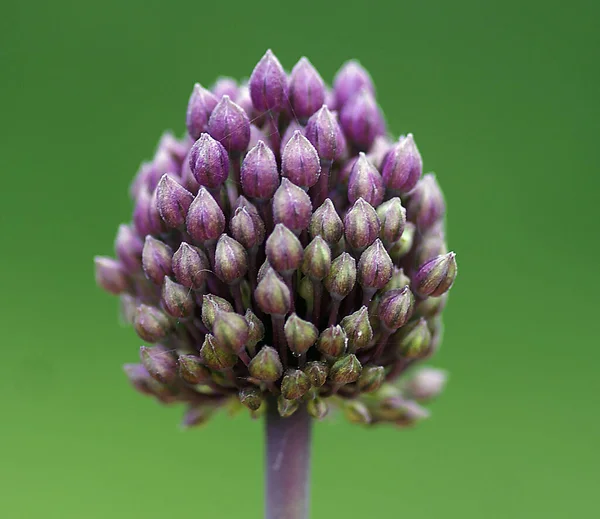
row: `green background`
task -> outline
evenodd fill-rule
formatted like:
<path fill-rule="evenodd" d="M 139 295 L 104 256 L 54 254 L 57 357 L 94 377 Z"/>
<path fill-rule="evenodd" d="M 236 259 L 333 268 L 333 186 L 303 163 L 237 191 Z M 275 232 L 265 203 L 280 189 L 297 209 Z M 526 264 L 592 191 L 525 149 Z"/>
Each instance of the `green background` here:
<path fill-rule="evenodd" d="M 149 157 L 163 128 L 183 131 L 187 100 L 194 81 L 210 84 L 218 75 L 247 76 L 266 49 L 271 46 L 288 70 L 304 54 L 330 79 L 344 59 L 357 58 L 371 71 L 392 132 L 414 132 L 428 170 L 436 170 L 448 200 L 450 245 L 458 254 L 460 273 L 446 312 L 446 339 L 434 364 L 452 372 L 447 392 L 433 406 L 433 418 L 413 430 L 363 429 L 334 419 L 318 425 L 314 439 L 313 518 L 544 518 L 589 517 L 597 515 L 600 454 L 598 306 L 598 145 L 600 108 L 598 2 L 516 1 L 334 2 L 77 2 L 7 2 L 0 14 L 0 187 L 2 339 L 0 362 L 0 514 L 4 519 L 65 518 L 262 517 L 262 424 L 222 415 L 203 429 L 185 432 L 177 428 L 182 409 L 162 407 L 130 390 L 120 366 L 136 359 L 139 342 L 132 330 L 117 325 L 117 301 L 94 287 L 92 255 L 110 254 L 117 224 L 130 218 L 131 205 L 126 189 L 141 160 Z"/>

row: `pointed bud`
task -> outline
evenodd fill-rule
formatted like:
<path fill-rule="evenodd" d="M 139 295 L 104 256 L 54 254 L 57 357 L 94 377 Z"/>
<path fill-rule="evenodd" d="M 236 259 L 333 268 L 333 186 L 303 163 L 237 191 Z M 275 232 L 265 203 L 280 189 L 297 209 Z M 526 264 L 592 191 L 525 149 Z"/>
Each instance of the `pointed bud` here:
<path fill-rule="evenodd" d="M 317 235 L 308 245 L 305 249 L 301 268 L 302 272 L 310 278 L 314 280 L 323 280 L 329 272 L 332 262 L 330 249 L 326 242 L 321 236 Z"/>
<path fill-rule="evenodd" d="M 378 310 L 378 314 L 381 321 L 387 330 L 394 331 L 400 328 L 406 324 L 412 315 L 414 308 L 414 296 L 407 285 L 400 289 L 396 289 L 385 292 L 379 303 Z"/>
<path fill-rule="evenodd" d="M 157 189 L 154 189 L 151 195 L 148 208 L 148 212 L 149 234 L 160 235 L 168 230 L 167 226 L 161 216 L 159 212 L 158 196 Z"/>
<path fill-rule="evenodd" d="M 226 95 L 233 99 L 237 97 L 239 93 L 238 85 L 236 80 L 230 77 L 219 77 L 212 87 L 212 91 L 218 100 L 219 99 Z"/>
<path fill-rule="evenodd" d="M 413 358 L 418 358 L 424 354 L 425 354 L 431 343 L 431 333 L 424 318 L 417 320 L 404 326 L 399 333 L 399 340 L 398 345 L 399 351 L 404 357 Z"/>
<path fill-rule="evenodd" d="M 144 236 L 152 233 L 152 227 L 149 213 L 151 201 L 151 195 L 145 187 L 137 193 L 135 200 L 135 205 L 133 213 L 133 222 L 138 235 Z"/>
<path fill-rule="evenodd" d="M 329 371 L 328 365 L 324 362 L 316 361 L 312 361 L 307 364 L 304 368 L 304 372 L 306 373 L 310 380 L 313 387 L 320 387 L 324 385 L 327 379 Z"/>
<path fill-rule="evenodd" d="M 323 203 L 313 214 L 311 218 L 309 230 L 311 237 L 321 236 L 329 245 L 333 245 L 339 242 L 344 232 L 344 226 L 331 200 L 328 198 Z"/>
<path fill-rule="evenodd" d="M 346 335 L 350 353 L 360 349 L 367 348 L 370 344 L 373 338 L 373 331 L 369 319 L 368 310 L 366 306 L 362 306 L 361 308 L 352 314 L 343 318 L 340 324 Z"/>
<path fill-rule="evenodd" d="M 250 95 L 249 88 L 247 84 L 241 84 L 235 97 L 232 97 L 235 101 L 246 113 L 251 120 L 255 119 L 256 115 L 252 101 Z M 251 134 L 252 132 L 252 125 L 256 129 L 258 128 L 251 124 Z"/>
<path fill-rule="evenodd" d="M 389 248 L 389 252 L 391 257 L 394 262 L 397 262 L 410 252 L 413 246 L 416 228 L 412 222 L 407 221 L 404 231 L 400 239 L 396 242 Z"/>
<path fill-rule="evenodd" d="M 206 131 L 209 118 L 218 101 L 217 97 L 209 91 L 205 89 L 198 83 L 196 83 L 189 100 L 186 117 L 186 123 L 189 135 L 196 141 L 202 132 Z"/>
<path fill-rule="evenodd" d="M 187 383 L 194 385 L 205 383 L 211 379 L 210 371 L 202 364 L 202 359 L 195 355 L 180 355 L 178 359 L 179 373 L 180 377 Z"/>
<path fill-rule="evenodd" d="M 161 295 L 161 301 L 166 312 L 170 315 L 177 318 L 182 318 L 191 316 L 193 314 L 195 305 L 190 289 L 173 281 L 167 276 L 164 279 Z"/>
<path fill-rule="evenodd" d="M 238 105 L 232 101 L 228 95 L 224 95 L 216 106 L 212 113 L 208 123 L 208 130 L 211 136 L 222 144 L 228 152 L 242 152 L 246 150 L 250 140 L 250 122 L 248 117 L 244 110 Z"/>
<path fill-rule="evenodd" d="M 152 383 L 157 381 L 150 377 L 150 376 L 145 368 L 140 364 L 124 364 L 123 369 L 129 381 L 136 390 L 141 393 L 147 395 L 153 395 L 152 387 Z"/>
<path fill-rule="evenodd" d="M 248 326 L 248 335 L 247 344 L 248 348 L 252 348 L 256 346 L 259 342 L 263 340 L 265 334 L 265 330 L 264 325 L 260 319 L 249 309 L 247 309 L 244 317 Z"/>
<path fill-rule="evenodd" d="M 172 324 L 167 315 L 157 308 L 142 304 L 137 307 L 134 319 L 134 327 L 138 335 L 145 341 L 153 343 L 162 339 L 172 330 Z"/>
<path fill-rule="evenodd" d="M 367 407 L 361 402 L 357 400 L 353 400 L 348 402 L 344 408 L 344 415 L 348 421 L 354 424 L 367 425 L 371 423 L 372 419 L 371 415 Z"/>
<path fill-rule="evenodd" d="M 257 275 L 257 282 L 260 283 L 267 273 L 271 272 L 275 272 L 274 270 L 269 263 L 268 260 L 265 260 L 259 269 Z"/>
<path fill-rule="evenodd" d="M 287 178 L 283 178 L 279 187 L 276 191 L 273 198 L 273 217 L 275 223 L 282 223 L 291 230 L 295 232 L 299 232 L 307 228 L 311 220 L 312 212 L 312 205 L 309 195 L 302 189 L 291 182 Z"/>
<path fill-rule="evenodd" d="M 236 355 L 224 345 L 218 342 L 214 336 L 210 334 L 207 334 L 200 351 L 200 357 L 204 365 L 205 365 L 212 370 L 221 371 L 232 368 L 236 364 L 238 359 Z"/>
<path fill-rule="evenodd" d="M 207 133 L 202 133 L 198 140 L 196 140 L 189 153 L 189 166 L 194 177 L 199 184 L 210 189 L 218 188 L 224 183 L 228 176 L 229 172 L 229 158 L 226 150 L 223 145 L 212 137 Z"/>
<path fill-rule="evenodd" d="M 301 120 L 307 119 L 319 109 L 323 105 L 325 97 L 325 86 L 322 78 L 314 67 L 306 57 L 302 57 L 294 67 L 290 75 L 288 96 L 294 115 Z"/>
<path fill-rule="evenodd" d="M 280 147 L 280 152 L 282 155 L 285 148 L 291 139 L 298 130 L 304 136 L 304 127 L 300 123 L 293 119 L 288 125 L 281 138 Z"/>
<path fill-rule="evenodd" d="M 269 346 L 263 346 L 257 354 L 251 361 L 248 367 L 249 372 L 252 377 L 260 381 L 267 382 L 275 382 L 282 376 L 283 368 L 278 354 L 276 350 Z"/>
<path fill-rule="evenodd" d="M 336 116 L 329 110 L 327 106 L 323 105 L 316 113 L 311 116 L 307 123 L 305 131 L 305 135 L 315 148 L 320 158 L 324 161 L 328 161 L 332 162 L 339 159 L 346 152 L 346 141 L 343 133 Z"/>
<path fill-rule="evenodd" d="M 157 187 L 157 201 L 159 213 L 166 224 L 172 228 L 178 228 L 184 225 L 188 210 L 194 198 L 194 196 L 169 175 L 165 174 L 161 179 Z"/>
<path fill-rule="evenodd" d="M 405 138 L 401 138 L 391 149 L 387 154 L 384 159 L 382 167 L 382 175 L 385 186 L 389 189 L 397 190 L 404 193 L 411 191 L 416 185 L 422 174 L 422 159 L 416 145 L 412 134 L 408 134 Z"/>
<path fill-rule="evenodd" d="M 142 256 L 143 268 L 147 278 L 151 280 L 157 285 L 161 285 L 164 277 L 171 274 L 173 251 L 168 245 L 150 236 L 146 236 Z"/>
<path fill-rule="evenodd" d="M 451 252 L 447 254 L 435 257 L 420 267 L 414 278 L 414 287 L 415 291 L 419 296 L 426 297 L 430 296 L 439 297 L 450 289 L 455 279 L 457 272 L 457 266 L 455 257 L 455 253 Z"/>
<path fill-rule="evenodd" d="M 97 256 L 94 258 L 95 266 L 95 275 L 96 283 L 103 289 L 112 294 L 117 295 L 128 290 L 129 286 L 130 286 L 128 277 L 121 263 L 111 258 Z"/>
<path fill-rule="evenodd" d="M 217 315 L 220 311 L 227 312 L 233 312 L 234 310 L 232 305 L 226 300 L 213 294 L 203 295 L 202 301 L 201 317 L 204 325 L 211 331 Z"/>
<path fill-rule="evenodd" d="M 404 270 L 402 268 L 394 267 L 393 270 L 392 276 L 390 280 L 387 285 L 383 288 L 383 292 L 386 292 L 397 289 L 401 289 L 410 284 L 410 278 L 404 274 Z"/>
<path fill-rule="evenodd" d="M 369 366 L 364 368 L 358 381 L 358 385 L 361 392 L 366 393 L 378 391 L 385 379 L 385 369 L 381 366 Z"/>
<path fill-rule="evenodd" d="M 375 93 L 373 82 L 368 72 L 354 59 L 345 63 L 335 76 L 333 86 L 336 103 L 338 108 L 345 104 L 347 101 L 364 88 L 373 94 Z"/>
<path fill-rule="evenodd" d="M 180 284 L 188 288 L 199 289 L 204 285 L 210 268 L 208 260 L 204 252 L 200 249 L 182 241 L 180 246 L 173 256 L 172 263 L 172 269 L 177 280 Z"/>
<path fill-rule="evenodd" d="M 333 260 L 329 273 L 325 276 L 324 283 L 327 290 L 333 299 L 340 300 L 347 296 L 355 285 L 357 273 L 355 259 L 345 252 Z"/>
<path fill-rule="evenodd" d="M 406 209 L 402 206 L 400 198 L 395 197 L 378 206 L 376 210 L 381 225 L 380 236 L 383 241 L 390 244 L 398 241 L 402 236 L 406 223 Z"/>
<path fill-rule="evenodd" d="M 247 150 L 250 150 L 258 145 L 259 142 L 267 143 L 267 146 L 270 147 L 268 143 L 268 137 L 265 131 L 261 129 L 254 124 L 250 124 L 250 139 Z M 249 114 L 251 113 L 244 107 L 244 110 Z"/>
<path fill-rule="evenodd" d="M 258 388 L 254 387 L 248 387 L 240 389 L 238 396 L 241 403 L 251 411 L 257 411 L 261 406 L 264 399 L 262 392 Z"/>
<path fill-rule="evenodd" d="M 288 400 L 284 398 L 281 394 L 278 398 L 277 403 L 278 412 L 280 416 L 285 418 L 289 417 L 295 413 L 299 407 L 300 403 L 296 400 Z"/>
<path fill-rule="evenodd" d="M 284 327 L 284 331 L 288 347 L 294 355 L 299 356 L 306 353 L 309 349 L 316 341 L 319 334 L 317 329 L 313 324 L 298 317 L 296 313 L 292 313 L 288 318 Z"/>
<path fill-rule="evenodd" d="M 250 249 L 263 243 L 265 236 L 265 227 L 263 221 L 259 216 L 253 217 L 245 207 L 238 207 L 235 211 L 234 215 L 230 222 L 230 230 L 234 239 L 247 249 Z"/>
<path fill-rule="evenodd" d="M 291 295 L 289 290 L 284 281 L 277 275 L 275 271 L 271 269 L 266 272 L 263 278 L 259 282 L 254 295 L 257 303 L 263 312 L 273 315 L 280 316 L 284 316 L 289 312 L 291 305 Z"/>
<path fill-rule="evenodd" d="M 355 382 L 360 376 L 362 369 L 362 365 L 354 354 L 350 354 L 337 360 L 330 369 L 329 378 L 333 383 L 340 385 Z"/>
<path fill-rule="evenodd" d="M 366 202 L 375 207 L 379 205 L 383 200 L 385 189 L 380 175 L 376 168 L 372 165 L 363 152 L 361 152 L 358 159 L 354 164 L 351 170 L 348 185 L 348 198 L 351 204 L 362 197 Z"/>
<path fill-rule="evenodd" d="M 302 397 L 311 387 L 311 383 L 309 377 L 302 371 L 297 369 L 293 369 L 287 371 L 281 382 L 281 395 L 287 400 L 296 400 Z"/>
<path fill-rule="evenodd" d="M 444 388 L 447 380 L 447 372 L 437 369 L 425 367 L 418 371 L 408 382 L 405 388 L 409 396 L 417 400 L 425 401 L 434 398 L 440 394 Z"/>
<path fill-rule="evenodd" d="M 439 297 L 429 297 L 420 301 L 417 305 L 415 311 L 416 315 L 427 318 L 431 318 L 440 315 L 445 306 L 447 301 L 448 294 L 447 292 Z"/>
<path fill-rule="evenodd" d="M 227 284 L 233 284 L 240 281 L 246 274 L 248 270 L 248 259 L 246 251 L 242 245 L 232 238 L 225 234 L 222 234 L 217 243 L 215 257 L 215 265 L 214 269 L 215 273 L 221 280 Z"/>
<path fill-rule="evenodd" d="M 255 67 L 249 80 L 249 86 L 251 98 L 254 106 L 259 112 L 264 112 L 270 110 L 276 112 L 280 112 L 285 108 L 287 100 L 287 78 L 282 66 L 270 49 L 269 49 Z"/>
<path fill-rule="evenodd" d="M 307 402 L 307 411 L 309 415 L 318 420 L 322 419 L 328 414 L 329 410 L 328 405 L 324 399 L 318 397 L 313 399 L 312 399 Z"/>
<path fill-rule="evenodd" d="M 212 326 L 213 334 L 218 342 L 233 352 L 238 353 L 243 349 L 246 344 L 249 334 L 249 328 L 247 323 L 242 315 L 232 312 L 218 311 Z"/>
<path fill-rule="evenodd" d="M 364 288 L 379 290 L 385 286 L 391 278 L 393 269 L 392 261 L 381 240 L 378 239 L 362 253 L 359 261 L 357 270 L 359 283 Z"/>
<path fill-rule="evenodd" d="M 344 354 L 346 350 L 348 342 L 346 334 L 340 325 L 334 325 L 336 326 L 331 326 L 325 329 L 320 335 L 316 345 L 317 349 L 322 353 L 328 356 L 336 358 Z"/>
<path fill-rule="evenodd" d="M 118 229 L 117 235 L 115 241 L 115 248 L 116 254 L 125 270 L 130 273 L 137 273 L 142 266 L 142 262 L 141 258 L 144 243 L 135 231 L 130 225 L 121 224 Z"/>
<path fill-rule="evenodd" d="M 417 184 L 410 196 L 407 207 L 407 212 L 410 219 L 414 222 L 421 231 L 425 231 L 433 226 L 443 218 L 445 211 L 445 203 L 442 192 L 433 173 L 429 173 L 422 178 Z"/>
<path fill-rule="evenodd" d="M 374 411 L 378 419 L 390 422 L 394 422 L 398 425 L 404 426 L 411 425 L 417 421 L 429 417 L 429 412 L 420 406 L 415 401 L 406 400 L 400 396 L 390 396 L 380 402 L 378 408 Z"/>
<path fill-rule="evenodd" d="M 288 178 L 296 185 L 305 188 L 311 187 L 317 183 L 321 171 L 320 160 L 316 150 L 307 138 L 303 136 L 300 131 L 296 131 L 283 150 L 282 157 L 282 172 L 283 176 Z"/>
<path fill-rule="evenodd" d="M 385 135 L 386 131 L 386 127 L 383 115 L 372 93 L 366 89 L 362 89 L 343 106 L 340 113 L 340 123 L 345 135 L 361 150 L 368 150 L 377 136 Z"/>
<path fill-rule="evenodd" d="M 187 231 L 196 242 L 201 243 L 212 240 L 216 240 L 225 230 L 225 216 L 218 204 L 205 187 L 201 186 L 196 197 L 190 206 L 186 221 Z"/>
<path fill-rule="evenodd" d="M 249 150 L 242 163 L 240 175 L 242 190 L 246 196 L 261 200 L 267 200 L 272 198 L 279 185 L 279 174 L 276 160 L 273 152 L 263 141 L 259 141 L 256 146 Z"/>
<path fill-rule="evenodd" d="M 303 254 L 303 249 L 300 241 L 295 234 L 282 224 L 277 224 L 271 234 L 266 241 L 265 249 L 266 255 L 270 265 L 278 272 L 285 273 L 290 273 L 298 268 L 302 262 Z"/>
<path fill-rule="evenodd" d="M 177 363 L 174 357 L 165 348 L 158 346 L 149 348 L 141 345 L 140 352 L 140 357 L 142 364 L 152 377 L 162 383 L 169 384 L 173 382 L 177 376 Z"/>
<path fill-rule="evenodd" d="M 380 221 L 374 208 L 362 198 L 359 198 L 345 216 L 344 223 L 346 240 L 353 249 L 360 251 L 372 244 L 378 237 L 380 230 Z"/>
<path fill-rule="evenodd" d="M 171 131 L 164 131 L 160 138 L 157 149 L 164 151 L 176 162 L 181 163 L 186 156 L 188 149 L 188 136 L 178 140 Z"/>

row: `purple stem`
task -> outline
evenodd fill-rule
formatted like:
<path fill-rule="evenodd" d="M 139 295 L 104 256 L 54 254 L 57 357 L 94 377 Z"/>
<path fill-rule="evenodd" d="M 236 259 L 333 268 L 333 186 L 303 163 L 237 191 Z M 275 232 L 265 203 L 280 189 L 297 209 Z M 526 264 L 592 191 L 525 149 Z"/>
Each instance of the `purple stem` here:
<path fill-rule="evenodd" d="M 311 438 L 311 420 L 303 404 L 292 416 L 285 418 L 279 416 L 275 399 L 271 399 L 268 403 L 266 422 L 266 468 L 265 519 L 307 519 L 309 507 L 309 481 Z"/>

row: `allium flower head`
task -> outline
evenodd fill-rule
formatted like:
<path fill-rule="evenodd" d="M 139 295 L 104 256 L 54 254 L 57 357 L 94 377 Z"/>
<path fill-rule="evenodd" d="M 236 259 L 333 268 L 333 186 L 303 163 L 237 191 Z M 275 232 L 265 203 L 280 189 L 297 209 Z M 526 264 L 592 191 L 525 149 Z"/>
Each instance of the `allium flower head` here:
<path fill-rule="evenodd" d="M 211 90 L 195 83 L 182 121 L 188 132 L 180 141 L 165 133 L 152 160 L 142 164 L 132 184 L 133 208 L 132 223 L 119 226 L 115 243 L 116 259 L 96 257 L 96 279 L 101 288 L 120 297 L 125 314 L 142 340 L 139 363 L 124 368 L 134 388 L 166 404 L 182 402 L 188 407 L 184 425 L 200 425 L 218 408 L 246 407 L 254 417 L 271 404 L 286 418 L 303 406 L 317 420 L 339 407 L 352 423 L 410 425 L 428 414 L 417 402 L 437 396 L 445 381 L 445 373 L 428 368 L 408 378 L 406 370 L 436 352 L 442 336 L 441 315 L 457 272 L 455 253 L 447 251 L 444 227 L 445 201 L 435 174 L 423 175 L 423 161 L 411 132 L 397 139 L 389 136 L 371 77 L 355 60 L 343 65 L 330 89 L 307 58 L 301 58 L 289 75 L 272 52 L 267 52 L 253 70 L 247 85 L 222 77 Z"/>

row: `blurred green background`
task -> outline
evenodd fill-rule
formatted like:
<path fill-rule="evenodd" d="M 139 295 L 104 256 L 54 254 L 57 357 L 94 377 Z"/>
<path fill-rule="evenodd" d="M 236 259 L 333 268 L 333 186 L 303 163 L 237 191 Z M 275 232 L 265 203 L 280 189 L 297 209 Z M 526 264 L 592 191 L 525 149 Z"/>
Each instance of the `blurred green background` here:
<path fill-rule="evenodd" d="M 448 200 L 450 245 L 458 254 L 460 273 L 447 310 L 445 344 L 433 364 L 452 372 L 447 392 L 433 406 L 433 418 L 408 432 L 387 428 L 368 430 L 335 420 L 318 425 L 314 439 L 313 518 L 544 518 L 589 517 L 597 514 L 600 454 L 598 304 L 598 147 L 600 107 L 598 2 L 521 1 L 327 2 L 77 2 L 7 2 L 0 15 L 0 151 L 2 342 L 0 361 L 0 496 L 2 518 L 65 518 L 262 517 L 262 427 L 244 417 L 220 417 L 203 429 L 185 432 L 177 427 L 182 409 L 162 407 L 130 390 L 120 365 L 137 359 L 138 338 L 117 323 L 117 301 L 94 287 L 92 255 L 110 253 L 117 224 L 130 219 L 129 183 L 141 159 L 149 158 L 163 129 L 183 130 L 187 100 L 194 81 L 210 84 L 218 75 L 247 76 L 269 46 L 288 69 L 306 54 L 328 80 L 346 58 L 357 58 L 371 71 L 392 132 L 414 132 L 428 170 L 436 170 Z"/>

